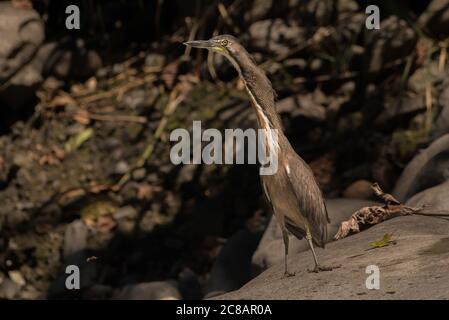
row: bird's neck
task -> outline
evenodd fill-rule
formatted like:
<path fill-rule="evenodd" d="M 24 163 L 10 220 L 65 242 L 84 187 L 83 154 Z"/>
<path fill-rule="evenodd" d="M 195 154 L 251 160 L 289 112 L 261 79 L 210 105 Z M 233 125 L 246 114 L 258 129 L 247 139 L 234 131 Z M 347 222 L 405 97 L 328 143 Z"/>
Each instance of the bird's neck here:
<path fill-rule="evenodd" d="M 275 109 L 275 93 L 270 82 L 263 71 L 254 66 L 254 68 L 242 69 L 241 76 L 245 84 L 246 89 L 251 101 L 251 104 L 256 113 L 257 120 L 260 128 L 265 130 L 266 138 L 265 142 L 267 147 L 267 154 L 276 156 L 281 145 L 288 145 L 288 141 L 284 135 L 280 119 Z"/>
<path fill-rule="evenodd" d="M 280 119 L 275 108 L 275 98 L 276 94 L 272 86 L 270 81 L 265 74 L 263 70 L 259 68 L 249 56 L 244 56 L 239 60 L 240 62 L 237 67 L 241 78 L 245 84 L 246 90 L 250 98 L 253 108 L 255 109 L 259 125 L 262 129 L 278 129 L 282 134 L 282 127 Z"/>

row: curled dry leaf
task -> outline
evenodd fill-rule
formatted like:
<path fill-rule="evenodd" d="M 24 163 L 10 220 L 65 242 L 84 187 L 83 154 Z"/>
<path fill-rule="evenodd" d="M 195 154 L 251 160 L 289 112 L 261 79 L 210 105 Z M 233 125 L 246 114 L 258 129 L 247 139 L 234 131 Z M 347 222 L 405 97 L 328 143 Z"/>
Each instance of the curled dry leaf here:
<path fill-rule="evenodd" d="M 59 160 L 63 160 L 65 157 L 65 151 L 61 148 L 59 146 L 53 145 L 51 149 L 52 149 L 53 153 Z"/>
<path fill-rule="evenodd" d="M 380 223 L 384 221 L 398 216 L 402 216 L 414 214 L 420 212 L 423 208 L 415 208 L 402 205 L 396 205 L 392 206 L 378 206 L 364 207 L 358 210 L 346 221 L 342 222 L 334 238 L 334 239 L 338 240 L 343 238 L 347 236 L 352 233 L 357 233 L 361 231 L 361 229 L 365 229 L 372 225 Z"/>
<path fill-rule="evenodd" d="M 162 191 L 162 188 L 158 186 L 152 186 L 148 184 L 144 183 L 142 184 L 140 184 L 137 189 L 137 195 L 138 199 L 142 200 L 146 200 L 151 199 L 154 194 L 154 192 L 158 192 Z"/>
<path fill-rule="evenodd" d="M 97 219 L 97 220 L 93 225 L 93 227 L 101 232 L 106 233 L 112 230 L 117 224 L 111 216 L 102 216 Z"/>
<path fill-rule="evenodd" d="M 55 107 L 59 107 L 63 106 L 64 107 L 68 105 L 77 105 L 77 104 L 76 100 L 72 98 L 69 94 L 65 93 L 59 93 L 59 94 L 50 101 L 49 100 L 48 106 L 53 108 Z"/>
<path fill-rule="evenodd" d="M 86 85 L 86 89 L 90 92 L 92 92 L 96 90 L 97 88 L 97 79 L 94 77 L 92 77 L 88 79 L 85 84 Z"/>
<path fill-rule="evenodd" d="M 172 88 L 174 84 L 178 72 L 179 62 L 180 61 L 174 61 L 166 66 L 163 71 L 162 74 L 162 79 L 167 87 L 168 88 Z"/>
<path fill-rule="evenodd" d="M 55 157 L 51 154 L 47 154 L 42 156 L 41 156 L 38 161 L 39 165 L 55 165 L 60 163 L 60 160 Z"/>
<path fill-rule="evenodd" d="M 97 194 L 104 191 L 109 189 L 109 186 L 104 184 L 92 184 L 88 189 L 87 191 L 90 193 Z"/>
<path fill-rule="evenodd" d="M 79 110 L 73 115 L 73 119 L 78 122 L 84 125 L 85 125 L 89 124 L 91 120 L 89 114 L 86 110 Z"/>

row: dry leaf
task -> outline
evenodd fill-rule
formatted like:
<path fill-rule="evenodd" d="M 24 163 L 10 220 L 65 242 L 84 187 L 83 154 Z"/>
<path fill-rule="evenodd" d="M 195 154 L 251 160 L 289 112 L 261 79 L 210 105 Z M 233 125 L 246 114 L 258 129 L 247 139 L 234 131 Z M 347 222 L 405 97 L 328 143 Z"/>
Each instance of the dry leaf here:
<path fill-rule="evenodd" d="M 85 85 L 88 90 L 88 91 L 92 92 L 96 90 L 97 88 L 97 79 L 94 77 L 92 77 L 87 80 Z"/>
<path fill-rule="evenodd" d="M 88 128 L 72 137 L 66 142 L 65 146 L 65 150 L 68 152 L 74 151 L 74 150 L 78 149 L 81 145 L 92 137 L 94 132 L 92 128 Z"/>
<path fill-rule="evenodd" d="M 88 192 L 92 193 L 97 194 L 101 192 L 109 189 L 110 187 L 108 185 L 100 184 L 93 184 L 88 188 Z"/>
<path fill-rule="evenodd" d="M 64 203 L 68 202 L 73 199 L 76 198 L 80 197 L 85 195 L 86 193 L 83 189 L 79 188 L 79 189 L 72 190 L 67 192 L 62 195 L 60 199 L 60 203 Z"/>
<path fill-rule="evenodd" d="M 147 200 L 151 198 L 153 194 L 153 187 L 148 184 L 140 184 L 137 189 L 137 198 L 141 200 Z"/>
<path fill-rule="evenodd" d="M 10 279 L 14 282 L 20 286 L 24 286 L 26 283 L 26 282 L 23 276 L 20 272 L 21 271 L 14 270 L 16 271 L 9 271 L 8 274 Z"/>
<path fill-rule="evenodd" d="M 108 216 L 100 216 L 94 226 L 95 228 L 101 232 L 106 232 L 104 233 L 111 231 L 116 225 L 116 223 L 112 217 Z"/>
<path fill-rule="evenodd" d="M 41 166 L 44 165 L 54 165 L 60 163 L 59 159 L 58 159 L 51 154 L 47 154 L 42 156 L 41 156 L 38 161 L 38 162 Z"/>
<path fill-rule="evenodd" d="M 388 246 L 391 244 L 396 244 L 396 240 L 393 239 L 393 234 L 391 233 L 386 233 L 381 240 L 371 242 L 370 245 L 373 249 L 375 248 L 379 248 L 383 247 Z"/>
<path fill-rule="evenodd" d="M 61 94 L 59 95 L 58 95 L 54 98 L 48 103 L 49 106 L 54 108 L 55 107 L 65 106 L 70 105 L 77 105 L 77 103 L 70 95 L 66 94 Z"/>
<path fill-rule="evenodd" d="M 63 160 L 65 157 L 65 151 L 61 148 L 59 146 L 53 145 L 55 146 L 51 146 L 53 147 L 51 148 L 54 154 L 59 160 Z"/>
<path fill-rule="evenodd" d="M 165 84 L 166 84 L 167 88 L 172 88 L 174 84 L 178 70 L 179 63 L 178 61 L 174 61 L 166 66 L 163 71 L 161 77 Z"/>
<path fill-rule="evenodd" d="M 85 110 L 80 110 L 76 112 L 73 117 L 74 120 L 84 125 L 88 125 L 89 124 L 91 120 L 89 116 L 89 113 Z"/>

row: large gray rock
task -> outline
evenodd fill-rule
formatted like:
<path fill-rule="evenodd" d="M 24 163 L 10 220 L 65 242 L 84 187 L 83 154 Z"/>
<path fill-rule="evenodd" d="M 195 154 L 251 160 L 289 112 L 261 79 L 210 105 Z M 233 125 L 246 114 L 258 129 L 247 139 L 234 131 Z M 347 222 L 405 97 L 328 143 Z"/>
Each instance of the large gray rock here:
<path fill-rule="evenodd" d="M 439 185 L 428 189 L 427 189 L 416 194 L 405 203 L 409 206 L 417 207 L 425 205 L 430 205 L 429 210 L 434 211 L 449 211 L 449 180 Z"/>
<path fill-rule="evenodd" d="M 44 39 L 44 29 L 43 24 L 37 12 L 31 9 L 23 9 L 14 7 L 10 2 L 0 2 L 0 33 L 2 36 L 2 40 L 0 43 L 0 81 L 3 82 L 8 80 L 27 63 L 31 60 Z"/>
<path fill-rule="evenodd" d="M 437 185 L 447 180 L 449 176 L 449 134 L 446 134 L 435 141 L 428 147 L 417 155 L 412 160 L 403 171 L 392 193 L 399 201 L 404 201 L 421 191 Z"/>
<path fill-rule="evenodd" d="M 426 9 L 421 15 L 418 20 L 418 24 L 422 27 L 426 28 L 436 35 L 444 36 L 449 34 L 449 0 L 433 0 Z"/>
<path fill-rule="evenodd" d="M 284 245 L 281 231 L 274 216 L 270 222 L 260 242 L 258 247 L 253 256 L 252 261 L 256 273 L 264 270 L 284 261 Z M 364 200 L 350 199 L 326 199 L 326 205 L 331 222 L 328 226 L 328 237 L 327 242 L 333 241 L 333 237 L 336 233 L 339 227 L 341 222 L 347 219 L 357 210 L 366 206 L 370 206 L 378 204 L 377 202 Z M 308 243 L 305 239 L 300 240 L 290 234 L 289 239 L 289 252 L 293 254 L 303 252 L 309 249 Z"/>
<path fill-rule="evenodd" d="M 74 255 L 85 250 L 87 246 L 88 228 L 82 220 L 75 220 L 67 226 L 64 236 L 64 247 L 63 252 L 65 260 L 66 259 L 73 255 Z"/>
<path fill-rule="evenodd" d="M 65 273 L 67 266 L 74 265 L 79 268 L 80 276 L 80 288 L 84 290 L 94 285 L 98 270 L 95 261 L 88 261 L 89 255 L 87 246 L 88 228 L 82 220 L 75 220 L 68 225 L 64 234 L 63 257 L 64 257 L 62 271 L 55 279 L 48 290 L 48 299 L 56 299 L 79 298 L 82 290 L 67 290 L 66 285 L 67 274 Z"/>
<path fill-rule="evenodd" d="M 449 299 L 449 221 L 431 217 L 408 216 L 391 219 L 369 229 L 339 241 L 332 242 L 324 249 L 317 249 L 317 255 L 323 265 L 342 265 L 330 272 L 310 273 L 306 270 L 313 267 L 313 260 L 309 251 L 293 255 L 290 259 L 290 270 L 297 273 L 295 277 L 283 278 L 283 263 L 278 263 L 238 290 L 215 298 L 218 299 Z M 371 265 L 378 265 L 380 273 L 380 290 L 367 290 L 366 285 L 367 276 L 366 268 Z M 393 233 L 397 244 L 370 250 L 369 243 L 383 238 L 386 233 Z"/>
<path fill-rule="evenodd" d="M 0 46 L 0 100 L 9 107 L 20 108 L 34 92 L 35 88 L 42 80 L 40 73 L 30 62 L 33 58 L 44 39 L 44 27 L 41 18 L 35 10 L 14 7 L 11 2 L 0 2 L 0 33 L 1 37 Z"/>
<path fill-rule="evenodd" d="M 207 282 L 204 290 L 207 297 L 210 297 L 237 289 L 251 279 L 251 259 L 253 254 L 256 249 L 261 236 L 261 232 L 256 233 L 246 229 L 243 229 L 236 233 L 226 241 L 212 267 L 209 278 Z"/>

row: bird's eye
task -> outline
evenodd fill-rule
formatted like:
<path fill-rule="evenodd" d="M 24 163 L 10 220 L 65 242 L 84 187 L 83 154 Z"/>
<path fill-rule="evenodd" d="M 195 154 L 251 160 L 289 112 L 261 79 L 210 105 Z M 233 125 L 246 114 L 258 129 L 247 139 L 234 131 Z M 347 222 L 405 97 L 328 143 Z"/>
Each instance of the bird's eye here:
<path fill-rule="evenodd" d="M 224 39 L 221 41 L 221 45 L 223 46 L 227 46 L 228 44 L 228 40 Z"/>

